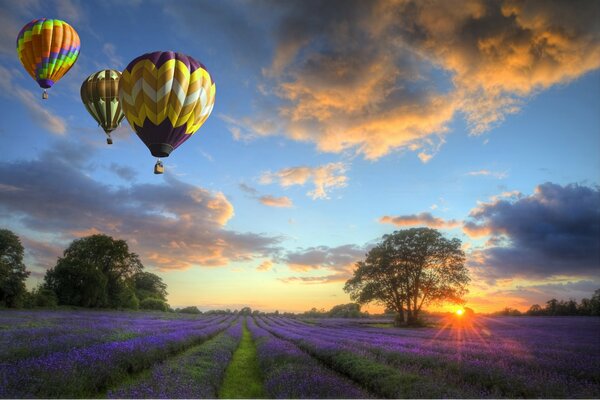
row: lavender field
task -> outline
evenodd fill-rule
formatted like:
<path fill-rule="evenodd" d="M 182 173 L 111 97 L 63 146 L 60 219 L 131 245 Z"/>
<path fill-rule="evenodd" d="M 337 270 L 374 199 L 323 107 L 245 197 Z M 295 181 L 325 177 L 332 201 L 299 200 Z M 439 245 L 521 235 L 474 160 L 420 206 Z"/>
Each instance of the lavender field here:
<path fill-rule="evenodd" d="M 441 319 L 429 328 L 390 328 L 382 321 L 339 319 L 302 320 L 272 316 L 203 315 L 195 316 L 167 313 L 88 311 L 0 311 L 0 398 L 104 397 L 113 398 L 218 398 L 225 380 L 232 379 L 229 367 L 244 335 L 249 335 L 256 357 L 262 396 L 271 398 L 473 398 L 523 397 L 564 398 L 600 398 L 600 317 L 477 317 L 469 320 L 456 318 Z"/>

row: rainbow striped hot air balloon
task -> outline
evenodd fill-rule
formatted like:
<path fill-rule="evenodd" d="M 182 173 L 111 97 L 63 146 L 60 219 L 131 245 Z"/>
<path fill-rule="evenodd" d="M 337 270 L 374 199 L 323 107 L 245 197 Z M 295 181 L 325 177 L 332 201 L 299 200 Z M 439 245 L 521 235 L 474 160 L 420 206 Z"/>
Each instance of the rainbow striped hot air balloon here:
<path fill-rule="evenodd" d="M 56 19 L 41 18 L 33 20 L 24 26 L 19 33 L 17 40 L 17 50 L 19 58 L 25 69 L 37 82 L 44 90 L 42 98 L 47 99 L 47 89 L 51 88 L 74 64 L 78 58 L 80 47 L 80 40 L 76 31 L 66 22 Z"/>
<path fill-rule="evenodd" d="M 178 53 L 168 51 L 147 53 L 131 61 L 123 72 L 119 85 L 119 97 L 122 109 L 130 125 L 156 158 L 166 157 L 194 134 L 209 116 L 213 108 L 215 99 L 215 84 L 205 66 L 191 57 Z M 155 167 L 155 173 L 162 173 L 162 164 L 159 158 Z"/>

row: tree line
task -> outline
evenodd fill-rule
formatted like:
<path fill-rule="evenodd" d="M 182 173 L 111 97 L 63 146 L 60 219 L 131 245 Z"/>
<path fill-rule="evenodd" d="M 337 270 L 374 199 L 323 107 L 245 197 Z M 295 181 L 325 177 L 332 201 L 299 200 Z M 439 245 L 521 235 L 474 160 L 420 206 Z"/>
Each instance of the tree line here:
<path fill-rule="evenodd" d="M 31 291 L 26 291 L 25 280 L 30 274 L 23 261 L 24 255 L 24 248 L 18 236 L 8 229 L 0 229 L 0 306 L 13 308 L 50 307 L 61 305 L 94 308 L 133 309 L 147 309 L 167 311 L 169 307 L 166 300 L 167 286 L 159 276 L 146 271 L 137 254 L 130 252 L 126 241 L 114 239 L 108 235 L 97 234 L 74 240 L 59 258 L 54 266 L 47 270 L 42 283 Z"/>
<path fill-rule="evenodd" d="M 547 301 L 544 306 L 537 304 L 532 304 L 527 311 L 523 312 L 513 308 L 507 307 L 500 311 L 493 313 L 493 315 L 506 316 L 520 316 L 524 315 L 531 316 L 600 316 L 600 289 L 596 289 L 591 298 L 584 298 L 578 303 L 575 299 L 563 300 L 558 300 L 553 298 Z"/>

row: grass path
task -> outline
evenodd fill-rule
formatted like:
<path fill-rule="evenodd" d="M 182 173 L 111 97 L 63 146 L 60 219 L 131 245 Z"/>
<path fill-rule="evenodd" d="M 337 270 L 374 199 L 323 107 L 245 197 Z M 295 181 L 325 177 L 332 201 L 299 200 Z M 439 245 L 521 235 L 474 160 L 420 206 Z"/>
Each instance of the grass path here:
<path fill-rule="evenodd" d="M 266 398 L 263 386 L 263 382 L 257 357 L 256 348 L 249 331 L 244 320 L 243 329 L 243 335 L 239 346 L 234 354 L 231 362 L 227 368 L 223 382 L 219 392 L 219 398 Z"/>

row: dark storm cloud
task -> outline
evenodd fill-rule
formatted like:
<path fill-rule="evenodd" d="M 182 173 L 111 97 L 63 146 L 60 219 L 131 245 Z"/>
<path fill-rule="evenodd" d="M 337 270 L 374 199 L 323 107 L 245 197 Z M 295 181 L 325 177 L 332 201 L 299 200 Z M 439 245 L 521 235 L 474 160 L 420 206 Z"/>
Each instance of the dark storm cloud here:
<path fill-rule="evenodd" d="M 142 256 L 144 262 L 162 269 L 185 269 L 194 265 L 209 266 L 222 266 L 231 261 L 248 260 L 256 256 L 265 256 L 274 252 L 280 239 L 257 234 L 228 231 L 224 227 L 234 213 L 234 208 L 223 194 L 185 183 L 166 173 L 163 183 L 155 184 L 134 184 L 128 187 L 116 188 L 100 183 L 87 175 L 91 170 L 87 162 L 92 151 L 89 147 L 83 147 L 62 142 L 35 159 L 0 163 L 0 215 L 15 218 L 28 229 L 41 233 L 57 235 L 59 240 L 67 241 L 77 237 L 95 233 L 103 233 L 127 240 L 131 247 Z"/>
<path fill-rule="evenodd" d="M 563 186 L 551 183 L 544 183 L 536 188 L 534 194 L 513 200 L 501 198 L 489 203 L 483 203 L 471 212 L 465 227 L 465 232 L 475 236 L 486 234 L 497 240 L 490 242 L 492 247 L 472 252 L 472 265 L 481 273 L 489 278 L 516 277 L 542 278 L 560 275 L 573 276 L 597 276 L 600 272 L 600 188 L 574 184 Z M 494 245 L 499 239 L 503 246 Z"/>

